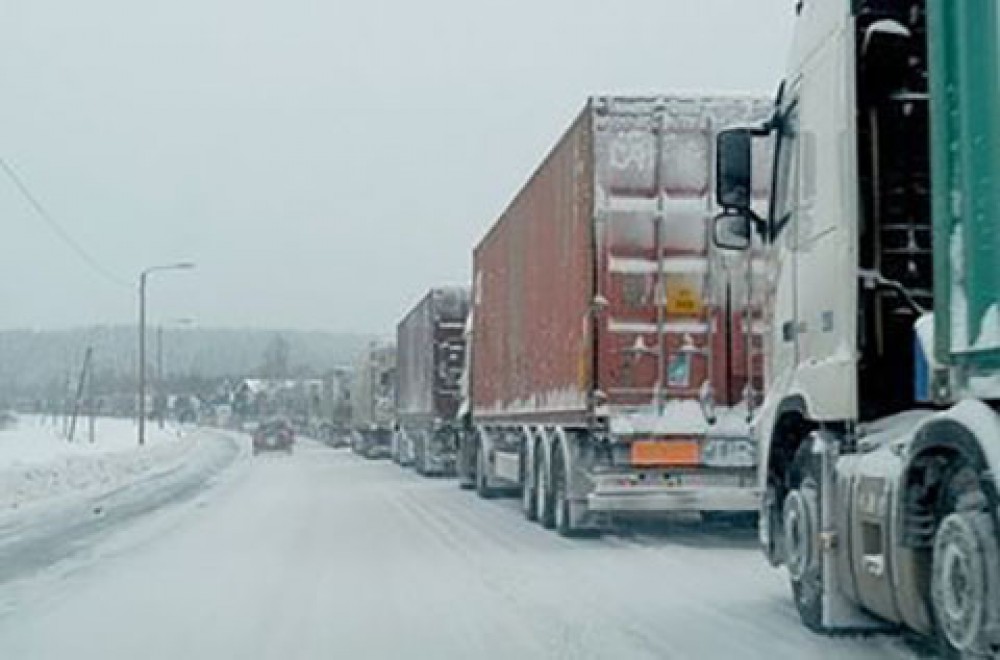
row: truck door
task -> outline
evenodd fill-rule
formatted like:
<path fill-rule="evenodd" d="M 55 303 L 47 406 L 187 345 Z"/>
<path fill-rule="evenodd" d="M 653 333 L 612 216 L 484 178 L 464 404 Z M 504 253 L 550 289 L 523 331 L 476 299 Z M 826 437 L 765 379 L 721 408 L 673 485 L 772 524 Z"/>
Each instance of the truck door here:
<path fill-rule="evenodd" d="M 782 112 L 781 128 L 777 138 L 771 221 L 775 249 L 769 251 L 768 275 L 773 283 L 774 304 L 769 306 L 768 313 L 774 316 L 766 322 L 772 333 L 768 352 L 770 365 L 768 380 L 774 380 L 791 371 L 798 362 L 798 345 L 797 274 L 796 270 L 798 225 L 795 217 L 798 211 L 799 187 L 799 114 L 797 101 L 792 101 Z"/>

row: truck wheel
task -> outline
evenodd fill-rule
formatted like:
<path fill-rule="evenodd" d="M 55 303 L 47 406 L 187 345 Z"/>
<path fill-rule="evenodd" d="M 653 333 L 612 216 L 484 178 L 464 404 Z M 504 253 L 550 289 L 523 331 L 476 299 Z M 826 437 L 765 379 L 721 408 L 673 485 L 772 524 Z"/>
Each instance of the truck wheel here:
<path fill-rule="evenodd" d="M 540 445 L 535 457 L 535 479 L 536 519 L 544 528 L 549 529 L 553 528 L 555 523 L 553 512 L 553 500 L 548 472 L 545 468 L 544 445 Z"/>
<path fill-rule="evenodd" d="M 473 474 L 470 474 L 469 470 L 463 466 L 458 476 L 459 476 L 458 484 L 460 489 L 465 490 L 471 490 L 475 488 L 475 478 Z"/>
<path fill-rule="evenodd" d="M 456 470 L 458 474 L 459 487 L 464 490 L 469 490 L 475 487 L 475 455 L 471 450 L 470 445 L 472 444 L 469 438 L 463 436 L 459 441 L 459 445 L 456 460 Z"/>
<path fill-rule="evenodd" d="M 985 635 L 993 617 L 991 609 L 1000 598 L 1000 554 L 999 528 L 991 513 L 997 510 L 997 498 L 983 491 L 981 475 L 967 465 L 960 465 L 953 473 L 943 494 L 947 504 L 943 511 L 953 511 L 943 519 L 935 532 L 930 590 L 930 599 L 942 654 L 947 658 L 999 657 L 991 654 Z M 995 646 L 991 653 L 998 653 Z"/>
<path fill-rule="evenodd" d="M 790 490 L 784 501 L 783 511 L 785 556 L 795 603 L 802 623 L 813 632 L 823 632 L 822 615 L 822 596 L 823 590 L 820 560 L 819 535 L 820 528 L 819 513 L 819 467 L 812 452 L 812 443 L 808 441 L 802 444 L 797 452 L 791 468 Z"/>
<path fill-rule="evenodd" d="M 982 635 L 989 622 L 991 604 L 1000 597 L 1000 590 L 995 563 L 999 557 L 995 530 L 989 514 L 985 512 L 964 511 L 951 514 L 943 520 L 935 535 L 931 589 L 931 599 L 941 641 L 948 656 L 959 657 L 964 653 L 982 652 L 986 658 L 989 651 L 982 647 Z"/>
<path fill-rule="evenodd" d="M 494 495 L 493 489 L 488 486 L 488 467 L 486 458 L 486 454 L 481 445 L 477 448 L 476 457 L 476 472 L 475 479 L 477 495 L 483 499 L 491 499 Z"/>
<path fill-rule="evenodd" d="M 534 466 L 525 464 L 525 473 L 522 477 L 522 510 L 527 520 L 532 522 L 538 520 L 537 499 L 537 495 L 535 486 L 536 480 L 534 472 Z"/>
<path fill-rule="evenodd" d="M 422 476 L 426 475 L 423 463 L 422 441 L 419 435 L 413 440 L 413 467 L 416 473 Z"/>
<path fill-rule="evenodd" d="M 561 447 L 557 446 L 553 450 L 552 463 L 552 486 L 554 511 L 553 509 L 554 526 L 558 534 L 565 537 L 573 536 L 575 532 L 571 519 L 566 470 Z"/>

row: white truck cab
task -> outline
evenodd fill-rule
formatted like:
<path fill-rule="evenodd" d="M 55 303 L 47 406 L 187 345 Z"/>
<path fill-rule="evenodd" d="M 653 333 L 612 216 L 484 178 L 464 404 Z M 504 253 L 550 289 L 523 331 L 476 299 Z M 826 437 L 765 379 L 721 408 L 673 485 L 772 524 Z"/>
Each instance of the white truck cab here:
<path fill-rule="evenodd" d="M 754 415 L 753 431 L 761 448 L 760 479 L 764 494 L 759 535 L 768 560 L 788 567 L 796 604 L 804 624 L 821 631 L 903 626 L 936 638 L 949 654 L 985 658 L 1000 654 L 1000 298 L 1000 11 L 997 0 L 805 0 L 797 4 L 798 22 L 791 62 L 771 119 L 766 125 L 721 133 L 717 147 L 717 198 L 725 213 L 715 220 L 714 239 L 723 248 L 758 251 L 768 264 L 767 334 L 764 401 Z M 753 214 L 750 203 L 751 142 L 759 138 L 776 139 L 770 212 L 765 219 Z"/>

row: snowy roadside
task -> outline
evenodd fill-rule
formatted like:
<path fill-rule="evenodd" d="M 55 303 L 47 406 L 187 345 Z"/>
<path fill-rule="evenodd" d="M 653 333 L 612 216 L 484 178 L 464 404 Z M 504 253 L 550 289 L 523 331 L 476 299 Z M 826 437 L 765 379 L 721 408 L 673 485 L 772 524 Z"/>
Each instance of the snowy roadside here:
<path fill-rule="evenodd" d="M 46 454 L 44 460 L 27 460 L 23 451 L 16 462 L 8 460 L 0 475 L 11 488 L 4 493 L 10 502 L 19 503 L 0 510 L 0 582 L 6 594 L 11 594 L 12 581 L 30 578 L 58 564 L 72 566 L 75 562 L 63 563 L 67 559 L 92 553 L 98 542 L 110 538 L 129 524 L 148 518 L 151 514 L 189 500 L 217 484 L 236 462 L 249 455 L 249 444 L 243 436 L 219 430 L 194 428 L 186 430 L 180 437 L 152 436 L 145 447 L 139 448 L 123 434 L 117 441 L 110 433 L 106 450 L 57 451 L 54 456 L 40 449 L 36 457 Z M 6 598 L 0 598 L 0 613 L 11 605 Z M 126 431 L 132 425 L 125 421 L 121 426 Z"/>
<path fill-rule="evenodd" d="M 86 439 L 86 428 L 78 429 L 76 442 L 70 443 L 61 436 L 61 428 L 34 416 L 23 416 L 11 427 L 0 431 L 0 516 L 15 510 L 53 502 L 68 497 L 98 494 L 116 489 L 136 480 L 175 468 L 195 446 L 195 437 L 190 428 L 150 425 L 146 445 L 137 447 L 135 425 L 131 420 L 104 418 L 97 420 L 95 441 L 92 445 Z"/>

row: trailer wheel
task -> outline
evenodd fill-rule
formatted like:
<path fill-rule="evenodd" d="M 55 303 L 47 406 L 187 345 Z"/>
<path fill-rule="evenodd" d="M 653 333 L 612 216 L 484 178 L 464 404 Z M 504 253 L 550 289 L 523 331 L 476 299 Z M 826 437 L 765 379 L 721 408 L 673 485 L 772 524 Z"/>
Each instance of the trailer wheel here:
<path fill-rule="evenodd" d="M 524 463 L 524 473 L 521 480 L 522 486 L 522 510 L 525 516 L 528 521 L 534 521 L 538 520 L 537 495 L 535 486 L 536 480 L 533 461 L 529 466 L 527 459 Z M 536 451 L 531 455 L 537 455 Z"/>
<path fill-rule="evenodd" d="M 568 494 L 567 474 L 562 447 L 557 445 L 553 450 L 552 463 L 552 485 L 554 512 L 553 510 L 554 526 L 558 534 L 565 537 L 573 536 L 576 531 L 572 524 L 570 512 L 570 504 Z"/>
<path fill-rule="evenodd" d="M 401 466 L 400 451 L 399 453 L 400 443 L 398 432 L 394 432 L 392 438 L 390 446 L 390 461 Z"/>
<path fill-rule="evenodd" d="M 549 529 L 553 528 L 555 523 L 553 512 L 553 500 L 550 483 L 550 476 L 547 470 L 544 454 L 545 449 L 542 443 L 535 455 L 536 511 L 537 520 L 544 528 Z"/>
<path fill-rule="evenodd" d="M 783 509 L 783 523 L 785 554 L 794 600 L 802 623 L 813 632 L 823 632 L 822 615 L 822 580 L 819 543 L 820 522 L 819 518 L 820 484 L 819 467 L 812 452 L 812 441 L 806 441 L 798 449 L 790 469 L 789 492 L 785 499 Z"/>
<path fill-rule="evenodd" d="M 426 468 L 423 459 L 424 446 L 423 437 L 423 433 L 421 432 L 416 435 L 413 440 L 413 455 L 412 459 L 415 472 L 422 476 L 426 476 Z"/>
<path fill-rule="evenodd" d="M 983 489 L 980 474 L 966 464 L 960 463 L 953 472 L 942 495 L 950 514 L 944 517 L 935 533 L 933 551 L 930 591 L 930 599 L 942 654 L 947 658 L 993 658 L 987 634 L 994 614 L 991 610 L 1000 598 L 1000 551 L 998 537 L 1000 529 L 990 512 L 997 510 L 997 498 Z M 997 653 L 994 639 L 993 653 Z"/>
<path fill-rule="evenodd" d="M 472 432 L 467 430 L 459 438 L 459 444 L 456 459 L 456 470 L 458 475 L 459 487 L 464 490 L 470 490 L 474 488 L 476 483 L 475 476 L 476 455 L 475 448 L 476 445 L 469 436 Z"/>
<path fill-rule="evenodd" d="M 475 477 L 476 491 L 478 496 L 483 499 L 491 499 L 494 495 L 494 490 L 488 486 L 488 469 L 486 457 L 486 453 L 481 444 L 477 447 L 476 458 L 476 470 Z"/>

